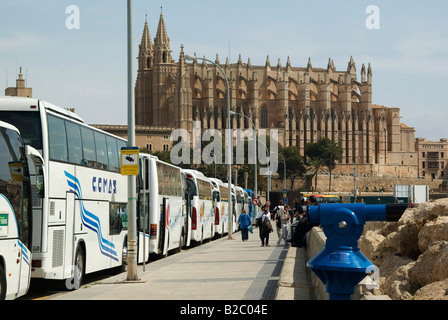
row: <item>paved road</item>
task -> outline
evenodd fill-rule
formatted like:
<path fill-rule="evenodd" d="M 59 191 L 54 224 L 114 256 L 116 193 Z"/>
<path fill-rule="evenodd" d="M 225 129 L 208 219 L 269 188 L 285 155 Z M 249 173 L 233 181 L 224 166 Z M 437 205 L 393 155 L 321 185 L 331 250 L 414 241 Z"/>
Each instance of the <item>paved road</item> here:
<path fill-rule="evenodd" d="M 92 282 L 75 291 L 63 292 L 43 298 L 41 300 L 274 300 L 281 270 L 289 245 L 276 245 L 278 235 L 271 233 L 270 247 L 261 247 L 257 228 L 246 243 L 241 240 L 241 232 L 233 233 L 233 240 L 228 240 L 227 236 L 152 262 L 146 265 L 146 271 L 142 272 L 143 266 L 138 265 L 138 274 L 141 281 L 131 282 L 126 282 L 126 272 L 118 275 Z"/>

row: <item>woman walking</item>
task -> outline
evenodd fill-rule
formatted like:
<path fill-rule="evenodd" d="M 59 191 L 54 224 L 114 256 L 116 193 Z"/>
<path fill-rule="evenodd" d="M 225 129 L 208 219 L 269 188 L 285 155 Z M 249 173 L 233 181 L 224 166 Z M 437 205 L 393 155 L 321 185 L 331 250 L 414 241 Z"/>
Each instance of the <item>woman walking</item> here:
<path fill-rule="evenodd" d="M 256 219 L 257 220 L 260 231 L 261 246 L 269 246 L 269 233 L 273 231 L 272 230 L 271 219 L 269 209 L 269 205 L 264 205 L 261 211 L 257 214 Z M 268 219 L 267 222 L 269 223 L 266 223 L 266 219 Z"/>
<path fill-rule="evenodd" d="M 239 216 L 238 223 L 241 229 L 242 241 L 247 241 L 248 239 L 248 230 L 251 225 L 251 219 L 249 215 L 247 214 L 245 209 L 243 209 L 242 212 L 243 213 Z"/>

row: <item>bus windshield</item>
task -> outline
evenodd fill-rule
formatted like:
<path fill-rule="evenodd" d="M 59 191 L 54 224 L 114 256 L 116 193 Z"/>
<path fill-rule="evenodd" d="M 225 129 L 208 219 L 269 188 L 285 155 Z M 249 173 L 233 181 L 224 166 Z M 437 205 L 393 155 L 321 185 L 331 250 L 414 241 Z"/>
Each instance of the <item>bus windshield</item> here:
<path fill-rule="evenodd" d="M 30 248 L 30 229 L 31 210 L 30 212 L 31 197 L 29 181 L 29 173 L 23 146 L 19 134 L 15 131 L 1 127 L 0 130 L 0 194 L 4 195 L 10 203 L 16 217 L 18 224 L 19 239 Z"/>
<path fill-rule="evenodd" d="M 41 123 L 40 116 L 39 112 L 21 111 L 0 111 L 0 120 L 9 123 L 18 128 L 21 134 L 23 140 L 25 144 L 30 145 L 38 150 L 42 150 L 42 140 Z"/>

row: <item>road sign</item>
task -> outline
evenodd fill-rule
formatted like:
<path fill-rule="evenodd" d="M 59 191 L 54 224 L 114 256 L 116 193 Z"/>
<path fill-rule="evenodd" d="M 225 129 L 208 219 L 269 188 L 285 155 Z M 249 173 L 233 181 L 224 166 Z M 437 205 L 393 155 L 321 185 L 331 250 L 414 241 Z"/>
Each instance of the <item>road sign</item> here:
<path fill-rule="evenodd" d="M 259 198 L 255 198 L 252 200 L 252 204 L 257 206 L 258 204 L 259 206 L 260 202 Z"/>
<path fill-rule="evenodd" d="M 265 204 L 269 206 L 271 205 L 271 202 L 270 201 L 266 201 L 266 203 Z"/>
<path fill-rule="evenodd" d="M 132 147 L 130 148 L 122 148 L 121 151 L 121 174 L 124 175 L 138 175 L 139 173 L 139 149 L 136 147 Z"/>
<path fill-rule="evenodd" d="M 288 198 L 287 197 L 283 197 L 283 205 L 286 205 L 288 202 Z"/>
<path fill-rule="evenodd" d="M 283 192 L 284 194 L 287 193 L 288 190 L 287 189 L 283 189 Z"/>

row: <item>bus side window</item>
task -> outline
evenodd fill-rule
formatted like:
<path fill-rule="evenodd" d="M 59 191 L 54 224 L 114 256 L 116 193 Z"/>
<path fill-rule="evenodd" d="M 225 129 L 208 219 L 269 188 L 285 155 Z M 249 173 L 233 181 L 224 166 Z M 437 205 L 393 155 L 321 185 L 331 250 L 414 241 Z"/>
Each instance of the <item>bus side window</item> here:
<path fill-rule="evenodd" d="M 94 134 L 96 147 L 96 151 L 98 168 L 101 169 L 108 169 L 108 158 L 106 140 L 106 136 L 103 134 L 95 131 Z"/>
<path fill-rule="evenodd" d="M 82 142 L 80 128 L 77 124 L 66 121 L 67 136 L 68 146 L 68 159 L 70 163 L 78 164 L 82 164 L 83 157 L 82 150 Z"/>
<path fill-rule="evenodd" d="M 120 172 L 119 156 L 118 153 L 117 142 L 115 138 L 108 136 L 106 136 L 107 148 L 108 152 L 109 166 L 109 170 L 111 170 L 115 172 Z"/>
<path fill-rule="evenodd" d="M 67 162 L 68 160 L 67 142 L 65 126 L 65 120 L 49 115 L 48 116 L 48 123 L 50 155 L 50 159 L 53 160 Z"/>
<path fill-rule="evenodd" d="M 112 201 L 109 205 L 109 228 L 110 226 L 109 233 L 111 235 L 116 235 L 120 234 L 123 229 L 127 229 L 128 224 L 127 223 L 128 219 L 127 218 L 128 213 L 127 212 L 127 204 L 117 203 L 112 203 Z"/>
<path fill-rule="evenodd" d="M 90 167 L 95 168 L 96 166 L 96 153 L 94 137 L 93 131 L 87 128 L 83 127 L 81 127 L 81 132 L 83 148 L 83 159 L 82 164 Z"/>

